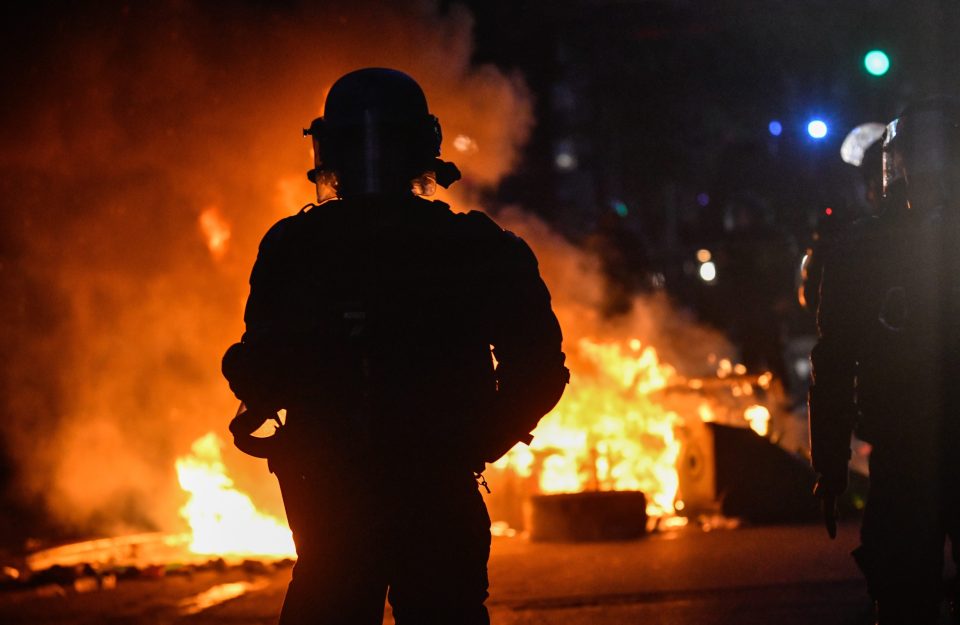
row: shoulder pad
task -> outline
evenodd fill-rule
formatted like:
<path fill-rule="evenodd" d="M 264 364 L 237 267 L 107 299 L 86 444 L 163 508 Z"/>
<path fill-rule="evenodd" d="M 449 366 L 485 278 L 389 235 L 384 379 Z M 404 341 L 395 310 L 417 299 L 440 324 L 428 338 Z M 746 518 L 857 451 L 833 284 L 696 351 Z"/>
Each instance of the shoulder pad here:
<path fill-rule="evenodd" d="M 456 217 L 462 219 L 464 224 L 478 232 L 490 235 L 498 235 L 505 232 L 496 222 L 485 213 L 481 211 L 474 210 L 466 213 L 456 214 Z"/>
<path fill-rule="evenodd" d="M 404 203 L 408 203 L 435 210 L 444 212 L 449 211 L 450 207 L 449 204 L 439 200 L 431 200 L 421 196 L 411 194 L 411 195 L 402 197 L 402 199 L 395 198 L 393 201 L 399 201 Z"/>
<path fill-rule="evenodd" d="M 450 205 L 440 200 L 433 200 L 429 202 L 438 209 L 441 209 L 445 211 L 450 211 L 451 209 Z"/>
<path fill-rule="evenodd" d="M 527 263 L 535 267 L 539 266 L 536 256 L 525 240 L 511 231 L 502 231 L 508 240 L 508 252 L 512 258 L 520 262 Z"/>
<path fill-rule="evenodd" d="M 302 216 L 308 213 L 298 213 L 297 215 L 293 215 L 282 219 L 273 225 L 267 232 L 262 239 L 259 248 L 261 252 L 265 250 L 284 245 L 284 241 L 288 240 Z"/>
<path fill-rule="evenodd" d="M 465 221 L 479 233 L 497 241 L 506 258 L 515 261 L 530 263 L 535 266 L 537 265 L 536 257 L 529 245 L 519 236 L 513 232 L 502 228 L 491 218 L 486 213 L 479 211 L 471 211 L 461 215 Z"/>
<path fill-rule="evenodd" d="M 418 215 L 429 220 L 446 220 L 456 215 L 447 203 L 439 200 L 431 200 L 418 196 L 412 196 L 404 201 L 410 204 L 406 209 L 413 209 L 411 215 Z"/>
<path fill-rule="evenodd" d="M 416 197 L 416 201 L 422 204 L 426 213 L 436 218 L 445 219 L 455 216 L 454 212 L 451 208 L 449 204 L 439 200 L 427 200 L 424 198 Z"/>

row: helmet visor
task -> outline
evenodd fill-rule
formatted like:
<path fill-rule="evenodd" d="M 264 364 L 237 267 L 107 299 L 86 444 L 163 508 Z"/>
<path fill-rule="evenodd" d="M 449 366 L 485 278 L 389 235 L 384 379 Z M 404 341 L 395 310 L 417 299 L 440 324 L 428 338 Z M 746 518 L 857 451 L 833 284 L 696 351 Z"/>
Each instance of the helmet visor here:
<path fill-rule="evenodd" d="M 885 192 L 893 184 L 902 179 L 908 181 L 912 178 L 942 176 L 946 170 L 951 169 L 958 157 L 956 142 L 958 127 L 956 121 L 942 110 L 933 109 L 920 111 L 893 121 L 888 125 L 884 145 L 884 186 Z"/>

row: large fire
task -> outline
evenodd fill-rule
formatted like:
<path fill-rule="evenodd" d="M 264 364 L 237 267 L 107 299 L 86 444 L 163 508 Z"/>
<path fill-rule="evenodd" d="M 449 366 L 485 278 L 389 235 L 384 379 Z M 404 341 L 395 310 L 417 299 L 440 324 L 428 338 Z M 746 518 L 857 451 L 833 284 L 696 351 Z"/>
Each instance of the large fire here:
<path fill-rule="evenodd" d="M 249 496 L 235 488 L 221 457 L 222 441 L 213 433 L 209 433 L 193 443 L 190 453 L 177 460 L 176 467 L 180 485 L 191 497 L 181 510 L 181 514 L 189 525 L 192 532 L 190 550 L 199 554 L 294 556 L 295 550 L 291 533 L 284 521 L 258 511 Z"/>
<path fill-rule="evenodd" d="M 677 462 L 688 420 L 733 422 L 764 435 L 769 431 L 770 410 L 755 402 L 754 387 L 767 388 L 771 381 L 769 374 L 747 379 L 743 368 L 724 359 L 718 363 L 717 376 L 708 380 L 684 378 L 671 365 L 660 362 L 656 349 L 634 338 L 623 342 L 603 342 L 581 337 L 569 350 L 577 364 L 569 388 L 556 408 L 538 424 L 532 445 L 518 444 L 493 466 L 496 473 L 509 473 L 532 485 L 531 493 L 571 493 L 592 490 L 640 490 L 648 496 L 647 514 L 653 517 L 668 518 L 679 512 Z M 212 432 L 194 442 L 190 453 L 176 461 L 180 485 L 191 496 L 180 512 L 192 530 L 191 551 L 203 554 L 281 556 L 295 556 L 291 535 L 283 520 L 258 512 L 250 497 L 236 489 L 221 458 L 222 441 Z M 683 402 L 669 399 L 671 388 L 685 390 Z"/>

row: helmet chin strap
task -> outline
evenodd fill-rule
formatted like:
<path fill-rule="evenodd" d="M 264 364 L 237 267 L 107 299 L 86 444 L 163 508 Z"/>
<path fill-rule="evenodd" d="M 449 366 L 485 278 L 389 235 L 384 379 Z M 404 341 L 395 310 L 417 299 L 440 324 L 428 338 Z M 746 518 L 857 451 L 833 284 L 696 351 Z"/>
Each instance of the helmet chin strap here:
<path fill-rule="evenodd" d="M 335 174 L 331 172 L 319 171 L 314 175 L 316 188 L 317 204 L 319 205 L 331 200 L 337 198 L 337 190 L 338 182 Z"/>

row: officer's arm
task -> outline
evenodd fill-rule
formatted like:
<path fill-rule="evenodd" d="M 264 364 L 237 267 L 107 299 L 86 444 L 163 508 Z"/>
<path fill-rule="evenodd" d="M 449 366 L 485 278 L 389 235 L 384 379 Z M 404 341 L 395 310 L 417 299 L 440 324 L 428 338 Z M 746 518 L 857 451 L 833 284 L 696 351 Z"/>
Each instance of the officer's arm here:
<path fill-rule="evenodd" d="M 292 227 L 292 218 L 278 222 L 265 236 L 260 245 L 257 258 L 250 277 L 250 292 L 246 305 L 244 317 L 246 330 L 240 342 L 233 345 L 227 350 L 222 362 L 222 371 L 235 395 L 252 409 L 274 411 L 283 406 L 287 376 L 285 372 L 290 344 L 289 317 L 293 296 L 293 263 L 290 257 L 287 231 Z"/>
<path fill-rule="evenodd" d="M 488 424 L 485 461 L 493 462 L 519 441 L 530 442 L 530 434 L 540 419 L 559 402 L 570 374 L 564 365 L 565 357 L 561 349 L 562 337 L 560 326 L 551 306 L 550 294 L 540 275 L 536 258 L 525 242 L 511 233 L 504 232 L 501 258 L 496 267 L 493 288 L 494 295 L 491 313 L 491 341 L 497 363 L 496 374 L 498 390 L 493 422 Z"/>
<path fill-rule="evenodd" d="M 824 264 L 821 281 L 818 320 L 819 339 L 811 354 L 812 378 L 809 393 L 809 420 L 813 469 L 821 475 L 817 493 L 826 497 L 840 495 L 846 488 L 851 436 L 855 424 L 857 411 L 854 399 L 857 351 L 857 338 L 863 331 L 858 292 L 861 287 L 844 266 L 837 262 Z"/>

